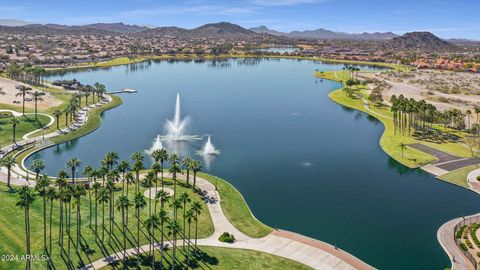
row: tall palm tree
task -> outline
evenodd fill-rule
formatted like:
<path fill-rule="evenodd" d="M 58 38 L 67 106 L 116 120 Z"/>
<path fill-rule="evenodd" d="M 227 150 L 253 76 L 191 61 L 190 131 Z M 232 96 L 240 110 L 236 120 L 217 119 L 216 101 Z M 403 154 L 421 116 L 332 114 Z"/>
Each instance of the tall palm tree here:
<path fill-rule="evenodd" d="M 161 254 L 160 265 L 163 265 L 163 260 L 164 242 L 164 224 L 169 222 L 169 219 L 168 214 L 166 210 L 162 208 L 159 212 L 158 215 L 161 227 L 161 239 L 160 250 Z"/>
<path fill-rule="evenodd" d="M 154 238 L 155 240 L 154 233 L 155 229 L 159 229 L 160 221 L 157 215 L 153 214 L 155 215 L 153 215 L 146 219 L 145 224 L 144 224 L 148 231 L 149 235 L 149 255 L 152 259 L 152 269 L 155 269 L 155 256 L 152 252 L 152 246 L 154 246 Z"/>
<path fill-rule="evenodd" d="M 102 188 L 100 191 L 99 195 L 98 200 L 102 205 L 102 227 L 101 225 L 102 233 L 102 242 L 104 242 L 104 233 L 105 229 L 104 225 L 105 221 L 105 203 L 108 203 L 110 198 L 110 196 L 109 192 L 106 188 Z"/>
<path fill-rule="evenodd" d="M 11 178 L 11 170 L 17 163 L 14 157 L 12 156 L 7 156 L 0 161 L 0 165 L 3 167 L 7 168 L 7 185 L 10 190 L 11 188 L 10 180 Z"/>
<path fill-rule="evenodd" d="M 146 176 L 145 179 L 145 183 L 149 188 L 149 204 L 149 216 L 153 215 L 152 214 L 152 209 L 151 205 L 153 200 L 152 195 L 152 190 L 153 182 L 155 178 L 154 173 L 151 171 L 149 171 Z"/>
<path fill-rule="evenodd" d="M 142 153 L 140 152 L 136 152 L 132 154 L 131 159 L 134 163 L 132 167 L 132 170 L 134 170 L 136 174 L 136 188 L 135 192 L 138 193 L 139 191 L 139 185 L 140 169 L 141 171 L 144 167 L 143 163 L 144 159 L 144 157 Z"/>
<path fill-rule="evenodd" d="M 24 209 L 25 219 L 26 246 L 26 256 L 30 256 L 31 252 L 30 237 L 30 221 L 29 210 L 31 205 L 34 201 L 35 199 L 35 195 L 33 191 L 27 186 L 22 186 L 18 192 L 19 198 L 18 203 L 17 201 L 16 206 L 18 206 Z M 27 258 L 26 263 L 26 270 L 30 270 L 31 268 L 31 260 Z"/>
<path fill-rule="evenodd" d="M 173 221 L 167 225 L 167 227 L 169 230 L 169 235 L 173 235 L 173 239 L 172 246 L 173 246 L 172 251 L 172 265 L 171 269 L 174 270 L 175 268 L 176 260 L 177 236 L 181 231 L 181 227 L 177 221 L 175 220 Z"/>
<path fill-rule="evenodd" d="M 35 105 L 35 119 L 38 120 L 37 114 L 38 110 L 37 108 L 38 102 L 39 101 L 43 101 L 42 97 L 40 97 L 44 95 L 44 93 L 37 91 L 32 92 L 34 93 L 29 93 L 32 95 Z"/>
<path fill-rule="evenodd" d="M 174 209 L 174 220 L 177 221 L 178 215 L 178 210 L 182 208 L 182 203 L 180 199 L 175 199 L 171 202 L 170 206 Z"/>
<path fill-rule="evenodd" d="M 60 130 L 59 121 L 59 119 L 63 113 L 61 112 L 63 111 L 61 111 L 57 109 L 58 110 L 53 111 L 55 112 L 53 113 L 56 119 L 56 122 L 57 130 Z"/>
<path fill-rule="evenodd" d="M 168 158 L 168 153 L 166 149 L 163 148 L 159 150 L 158 158 L 160 162 L 161 168 L 161 185 L 163 191 L 164 185 L 164 163 Z"/>
<path fill-rule="evenodd" d="M 22 98 L 22 114 L 25 115 L 25 96 L 28 94 L 30 94 L 30 90 L 32 90 L 32 88 L 24 85 L 17 85 L 16 88 L 18 91 L 18 93 L 14 96 L 21 96 Z"/>
<path fill-rule="evenodd" d="M 71 106 L 70 105 L 66 106 L 63 110 L 64 115 L 65 113 L 65 125 L 68 129 L 68 119 L 69 119 L 68 117 L 70 113 L 71 110 Z"/>
<path fill-rule="evenodd" d="M 67 256 L 70 257 L 71 236 L 71 201 L 75 186 L 73 185 L 67 185 L 65 189 L 64 199 L 64 203 L 66 206 L 66 215 L 67 235 L 67 240 L 68 238 L 67 245 Z"/>
<path fill-rule="evenodd" d="M 74 157 L 67 161 L 67 167 L 71 168 L 71 178 L 73 183 L 75 183 L 75 173 L 76 169 L 80 166 L 81 162 L 78 158 Z"/>
<path fill-rule="evenodd" d="M 104 160 L 109 170 L 113 170 L 114 164 L 115 166 L 118 162 L 119 156 L 117 152 L 110 152 L 105 155 Z"/>
<path fill-rule="evenodd" d="M 137 193 L 134 200 L 134 205 L 136 210 L 137 224 L 137 265 L 139 264 L 140 256 L 140 212 L 146 205 L 146 203 L 144 195 L 140 193 Z"/>
<path fill-rule="evenodd" d="M 133 173 L 131 172 L 129 172 L 125 174 L 126 190 L 126 196 L 129 197 L 129 185 L 131 185 L 133 183 L 134 179 Z M 129 208 L 127 208 L 126 211 L 126 223 L 128 227 L 129 218 L 128 211 L 129 213 Z"/>
<path fill-rule="evenodd" d="M 198 223 L 198 216 L 201 214 L 202 210 L 202 206 L 199 201 L 195 201 L 192 206 L 191 208 L 195 215 L 195 240 L 194 244 L 196 248 L 197 247 Z"/>
<path fill-rule="evenodd" d="M 191 168 L 193 172 L 194 176 L 193 190 L 195 191 L 196 181 L 196 177 L 198 172 L 201 171 L 202 167 L 201 161 L 195 160 L 191 162 Z"/>
<path fill-rule="evenodd" d="M 49 255 L 50 255 L 52 251 L 52 231 L 53 211 L 53 205 L 54 201 L 58 198 L 57 191 L 54 187 L 50 186 L 47 190 L 47 200 L 50 201 L 49 220 Z M 51 260 L 50 256 L 49 256 L 49 260 Z"/>
<path fill-rule="evenodd" d="M 191 202 L 191 200 L 189 196 L 186 192 L 183 192 L 180 196 L 179 198 L 183 205 L 183 217 L 185 217 L 186 211 L 186 204 Z M 183 219 L 183 234 L 186 235 L 185 231 L 186 229 L 186 221 L 187 220 Z M 185 237 L 183 240 L 183 244 L 185 247 Z"/>
<path fill-rule="evenodd" d="M 16 118 L 15 117 L 11 119 L 13 138 L 13 143 L 16 145 L 17 144 L 16 139 L 16 128 L 19 123 L 20 125 L 20 121 Z"/>
<path fill-rule="evenodd" d="M 192 159 L 189 157 L 187 157 L 183 159 L 182 162 L 183 169 L 186 170 L 187 175 L 186 179 L 187 187 L 189 186 L 189 175 L 191 167 Z"/>
<path fill-rule="evenodd" d="M 50 186 L 50 180 L 47 175 L 43 175 L 39 180 L 37 176 L 36 182 L 35 189 L 37 193 L 43 200 L 43 256 L 47 256 L 47 225 L 46 226 L 47 220 L 47 193 Z M 48 265 L 50 264 L 49 262 Z"/>
<path fill-rule="evenodd" d="M 178 160 L 178 157 L 174 154 L 173 153 L 170 157 L 170 161 L 171 165 L 169 169 L 170 174 L 171 172 L 173 183 L 174 181 L 174 201 L 176 198 L 176 188 L 177 182 L 176 177 L 177 179 L 177 173 L 180 173 L 181 171 Z"/>
<path fill-rule="evenodd" d="M 40 172 L 44 169 L 45 169 L 45 164 L 43 160 L 41 159 L 34 159 L 32 162 L 31 166 L 30 164 L 30 169 L 32 169 L 35 173 L 35 179 L 38 180 Z"/>
<path fill-rule="evenodd" d="M 126 211 L 124 211 L 130 207 L 131 207 L 131 203 L 128 198 L 127 196 L 123 195 L 117 199 L 116 205 L 118 210 L 121 211 L 123 228 L 122 233 L 123 233 L 123 237 L 124 261 L 126 260 L 127 256 L 127 255 L 126 248 L 127 250 L 126 243 L 126 237 L 127 233 L 126 226 L 125 217 Z"/>
<path fill-rule="evenodd" d="M 114 213 L 114 209 L 113 205 L 115 201 L 114 200 L 114 196 L 115 186 L 114 182 L 110 179 L 108 179 L 107 182 L 106 189 L 108 190 L 109 194 L 109 231 L 110 235 L 108 244 L 109 243 L 110 243 L 111 238 L 113 235 L 113 231 Z"/>
<path fill-rule="evenodd" d="M 125 175 L 130 168 L 130 163 L 127 161 L 123 160 L 118 164 L 117 169 L 122 175 L 122 195 L 125 195 L 125 186 L 126 182 Z"/>
<path fill-rule="evenodd" d="M 73 195 L 76 201 L 75 202 L 77 210 L 77 224 L 76 239 L 76 243 L 75 248 L 78 254 L 79 240 L 81 236 L 81 197 L 86 195 L 86 191 L 85 186 L 79 183 L 77 183 L 74 187 L 73 191 Z"/>
<path fill-rule="evenodd" d="M 190 248 L 191 230 L 191 225 L 192 221 L 196 219 L 193 209 L 189 209 L 186 213 L 184 211 L 184 221 L 185 219 L 188 223 L 188 236 L 185 232 L 185 227 L 184 230 L 184 236 L 186 236 L 186 234 L 188 238 L 187 249 L 187 266 L 190 266 Z M 184 241 L 184 249 L 185 247 L 185 239 Z"/>
<path fill-rule="evenodd" d="M 89 225 L 91 228 L 92 222 L 92 206 L 91 189 L 92 185 L 91 178 L 95 172 L 94 168 L 92 166 L 88 165 L 87 164 L 82 172 L 82 175 L 87 176 L 87 179 L 89 187 L 88 191 L 89 203 Z"/>
<path fill-rule="evenodd" d="M 98 210 L 97 212 L 98 206 L 98 193 L 101 188 L 101 184 L 97 182 L 95 182 L 92 187 L 92 188 L 94 192 L 94 202 L 95 200 L 94 210 L 95 216 L 94 214 L 95 226 L 95 232 L 96 236 L 98 236 L 97 232 L 98 224 L 97 219 L 98 221 Z"/>

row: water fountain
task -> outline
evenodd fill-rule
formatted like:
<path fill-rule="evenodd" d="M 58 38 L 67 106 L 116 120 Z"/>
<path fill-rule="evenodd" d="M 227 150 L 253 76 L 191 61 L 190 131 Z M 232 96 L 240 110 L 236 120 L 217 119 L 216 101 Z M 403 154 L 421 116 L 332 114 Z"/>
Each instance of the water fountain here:
<path fill-rule="evenodd" d="M 146 153 L 149 154 L 153 153 L 154 150 L 163 149 L 164 147 L 161 140 L 161 136 L 159 135 L 158 134 L 154 141 L 152 146 L 149 150 L 145 150 Z"/>
<path fill-rule="evenodd" d="M 211 142 L 211 139 L 209 135 L 208 138 L 208 139 L 203 149 L 203 155 L 217 155 L 218 153 L 218 151 L 216 150 Z"/>
<path fill-rule="evenodd" d="M 181 114 L 180 95 L 181 94 L 177 93 L 176 100 L 175 110 L 173 119 L 166 121 L 165 126 L 166 135 L 159 137 L 163 141 L 186 141 L 197 140 L 200 138 L 195 135 L 185 135 L 184 133 L 189 122 L 189 118 L 185 116 L 182 120 Z"/>

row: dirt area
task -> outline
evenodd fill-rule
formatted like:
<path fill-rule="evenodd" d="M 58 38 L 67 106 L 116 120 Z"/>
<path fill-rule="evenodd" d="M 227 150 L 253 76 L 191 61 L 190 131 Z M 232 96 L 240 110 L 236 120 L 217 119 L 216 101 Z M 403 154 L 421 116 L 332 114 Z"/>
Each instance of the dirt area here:
<path fill-rule="evenodd" d="M 22 104 L 22 97 L 20 96 L 16 97 L 15 95 L 19 92 L 15 87 L 16 85 L 23 84 L 9 79 L 4 78 L 0 78 L 0 88 L 7 94 L 3 95 L 0 95 L 0 103 L 21 106 Z M 42 98 L 44 100 L 38 102 L 38 109 L 40 110 L 59 105 L 61 104 L 61 101 L 56 98 L 47 92 Z M 26 98 L 31 101 L 26 101 L 25 106 L 28 108 L 34 108 L 34 103 L 31 99 L 31 95 L 27 95 Z M 36 91 L 34 87 L 32 87 L 32 91 Z M 40 92 L 41 90 L 36 89 Z"/>

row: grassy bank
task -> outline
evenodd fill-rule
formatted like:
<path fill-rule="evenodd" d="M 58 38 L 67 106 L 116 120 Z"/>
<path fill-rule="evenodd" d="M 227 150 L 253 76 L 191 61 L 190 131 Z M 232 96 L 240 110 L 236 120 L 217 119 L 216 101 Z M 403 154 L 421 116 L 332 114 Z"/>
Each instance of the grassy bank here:
<path fill-rule="evenodd" d="M 287 270 L 302 270 L 311 269 L 311 268 L 297 262 L 281 257 L 261 252 L 242 249 L 201 246 L 201 253 L 200 257 L 204 259 L 207 263 L 201 263 L 196 267 L 192 267 L 192 269 L 203 269 L 226 270 L 236 269 L 237 270 L 251 270 L 255 269 L 270 270 L 282 269 Z M 151 269 L 151 262 L 145 258 L 142 262 L 140 269 Z M 119 269 L 121 263 L 117 263 L 117 267 L 111 265 L 101 268 L 102 270 Z M 179 260 L 186 261 L 185 257 L 182 253 Z M 160 257 L 157 251 L 156 256 L 157 265 Z M 128 267 L 125 269 L 139 269 L 133 266 L 132 267 Z M 165 269 L 169 269 L 168 264 L 164 263 Z M 170 256 L 170 251 L 167 256 Z"/>
<path fill-rule="evenodd" d="M 203 59 L 207 60 L 212 59 L 245 58 L 272 58 L 281 59 L 279 58 L 319 61 L 327 63 L 345 64 L 354 65 L 364 65 L 382 67 L 391 68 L 391 69 L 404 71 L 413 69 L 411 67 L 392 63 L 380 62 L 357 61 L 353 60 L 341 60 L 324 58 L 300 56 L 276 55 L 260 55 L 244 53 L 240 53 L 236 54 L 223 54 L 219 55 L 207 54 L 200 55 L 192 54 L 182 54 L 170 55 L 166 54 L 162 55 L 151 55 L 131 57 L 120 57 L 111 59 L 106 61 L 90 62 L 82 63 L 60 68 L 50 68 L 46 70 L 53 71 L 70 70 L 90 68 L 103 68 L 121 65 L 132 64 L 148 60 L 182 60 Z"/>
<path fill-rule="evenodd" d="M 19 122 L 16 127 L 16 134 L 15 139 L 16 137 L 17 142 L 22 140 L 24 135 L 31 132 L 44 126 L 50 122 L 50 118 L 46 116 L 42 115 L 38 115 L 38 119 L 35 119 L 34 115 L 27 115 L 15 117 Z M 13 115 L 12 117 L 0 118 L 0 145 L 3 146 L 9 145 L 13 143 L 13 127 L 12 123 Z"/>
<path fill-rule="evenodd" d="M 95 240 L 95 233 L 93 229 L 95 225 L 94 216 L 92 220 L 92 227 L 89 227 L 89 204 L 88 195 L 81 200 L 81 216 L 82 244 L 88 245 L 89 251 L 80 249 L 76 252 L 74 246 L 76 238 L 76 208 L 72 200 L 71 227 L 71 251 L 70 262 L 76 270 L 81 263 L 85 264 L 103 257 L 116 251 L 123 250 L 123 241 L 121 213 L 115 208 L 114 229 L 110 243 L 108 241 L 109 237 L 108 228 L 109 220 L 108 216 L 109 211 L 108 202 L 105 206 L 105 222 L 107 230 L 105 232 L 105 241 Z M 14 205 L 18 200 L 18 194 L 9 192 L 5 184 L 0 183 L 0 221 L 0 238 L 2 242 L 0 249 L 0 254 L 25 254 L 25 243 L 24 210 Z M 43 243 L 43 213 L 42 198 L 37 197 L 30 210 L 32 254 L 42 255 Z M 201 202 L 204 208 L 199 218 L 198 234 L 200 238 L 207 237 L 213 233 L 213 225 L 209 213 L 200 196 L 181 184 L 177 188 L 177 194 L 187 192 L 192 200 Z M 58 244 L 59 212 L 59 202 L 55 201 L 53 207 L 52 252 L 55 269 L 66 269 L 66 253 L 63 258 L 59 255 L 60 249 Z M 129 214 L 127 249 L 136 244 L 137 220 L 134 214 L 134 208 L 130 207 Z M 148 233 L 144 223 L 148 216 L 148 198 L 147 206 L 141 210 L 140 237 L 141 244 L 148 244 Z M 25 269 L 24 262 L 20 261 L 9 262 L 3 261 L 0 265 L 0 269 Z M 32 269 L 45 269 L 45 262 L 32 262 Z M 97 220 L 100 227 L 102 220 L 102 208 L 99 202 Z M 134 198 L 134 186 L 130 186 L 129 197 L 132 203 Z M 173 210 L 168 202 L 166 208 L 170 218 L 173 218 L 172 214 Z M 183 225 L 183 210 L 180 210 L 179 223 Z M 121 190 L 114 193 L 116 199 L 121 195 Z M 172 180 L 167 180 L 167 187 L 172 187 Z M 66 235 L 64 249 L 68 248 Z M 94 197 L 92 193 L 93 207 L 94 212 Z M 158 229 L 155 236 L 159 236 Z M 142 188 L 142 193 L 147 189 Z"/>
<path fill-rule="evenodd" d="M 469 173 L 473 170 L 477 169 L 480 167 L 477 165 L 471 165 L 466 167 L 465 167 L 448 173 L 438 177 L 441 180 L 454 184 L 461 186 L 465 188 L 469 189 L 469 186 L 467 182 L 467 177 Z"/>
<path fill-rule="evenodd" d="M 237 190 L 229 183 L 227 181 L 205 173 L 199 173 L 199 176 L 209 181 L 214 185 L 217 184 L 217 189 L 221 197 L 221 204 L 223 212 L 228 219 L 238 230 L 251 237 L 260 238 L 265 236 L 272 232 L 272 228 L 262 223 L 254 217 L 249 208 L 241 193 Z"/>

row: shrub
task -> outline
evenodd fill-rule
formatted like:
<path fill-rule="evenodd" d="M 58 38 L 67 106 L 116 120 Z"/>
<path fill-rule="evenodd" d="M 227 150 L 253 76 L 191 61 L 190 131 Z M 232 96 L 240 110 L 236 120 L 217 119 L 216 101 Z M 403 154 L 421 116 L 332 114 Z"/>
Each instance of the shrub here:
<path fill-rule="evenodd" d="M 468 248 L 463 242 L 462 244 L 461 242 L 460 247 L 463 251 L 467 251 L 468 249 Z"/>
<path fill-rule="evenodd" d="M 456 238 L 459 239 L 461 238 L 466 227 L 466 225 L 463 225 L 463 227 L 462 225 L 456 233 Z"/>
<path fill-rule="evenodd" d="M 232 243 L 236 240 L 235 239 L 233 235 L 234 234 L 229 234 L 228 232 L 224 232 L 219 238 L 218 240 L 221 242 Z"/>

